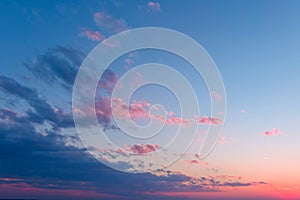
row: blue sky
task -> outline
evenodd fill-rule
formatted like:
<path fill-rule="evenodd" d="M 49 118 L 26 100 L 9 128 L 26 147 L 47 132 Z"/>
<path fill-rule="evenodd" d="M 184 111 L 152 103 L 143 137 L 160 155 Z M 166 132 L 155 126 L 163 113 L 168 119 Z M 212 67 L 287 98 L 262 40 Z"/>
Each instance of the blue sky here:
<path fill-rule="evenodd" d="M 110 199 L 122 197 L 130 199 L 149 198 L 243 198 L 249 197 L 262 198 L 299 198 L 299 174 L 297 170 L 299 153 L 299 102 L 300 46 L 300 24 L 299 1 L 264 0 L 260 1 L 179 1 L 116 1 L 0 1 L 1 50 L 0 85 L 0 151 L 0 198 L 39 198 L 43 199 L 66 198 L 74 198 L 74 193 L 78 199 L 97 198 Z M 181 161 L 167 169 L 150 173 L 134 174 L 118 172 L 102 164 L 89 154 L 86 148 L 81 145 L 73 123 L 71 102 L 73 82 L 81 63 L 88 53 L 106 38 L 124 30 L 149 26 L 168 28 L 184 33 L 202 45 L 213 59 L 221 73 L 226 91 L 227 113 L 221 140 L 208 159 L 198 161 L 194 148 Z M 155 62 L 169 65 L 185 76 L 196 91 L 202 113 L 198 120 L 205 120 L 210 114 L 210 102 L 209 95 L 202 78 L 196 75 L 189 64 L 174 55 L 154 50 L 144 50 L 120 57 L 109 69 L 98 92 L 98 121 L 104 127 L 111 138 L 118 139 L 122 149 L 136 154 L 154 150 L 168 140 L 179 126 L 167 126 L 164 131 L 169 135 L 163 139 L 146 141 L 149 146 L 140 146 L 121 139 L 121 133 L 116 130 L 109 114 L 110 108 L 105 107 L 106 97 L 111 95 L 111 88 L 124 73 L 140 64 Z M 130 109 L 137 108 L 143 99 L 151 105 L 158 103 L 164 105 L 169 114 L 169 120 L 180 116 L 179 104 L 171 93 L 156 86 L 140 88 L 133 96 Z M 102 151 L 102 158 L 111 161 L 119 152 Z M 141 124 L 149 122 L 143 117 L 147 110 L 138 110 L 137 115 Z M 130 167 L 130 162 L 117 158 L 115 164 Z M 207 130 L 210 122 L 202 122 L 199 131 Z M 137 77 L 133 84 L 142 81 L 144 77 Z M 139 158 L 150 160 L 147 156 L 135 155 Z M 81 172 L 75 166 L 82 166 Z M 127 186 L 134 185 L 136 189 Z"/>

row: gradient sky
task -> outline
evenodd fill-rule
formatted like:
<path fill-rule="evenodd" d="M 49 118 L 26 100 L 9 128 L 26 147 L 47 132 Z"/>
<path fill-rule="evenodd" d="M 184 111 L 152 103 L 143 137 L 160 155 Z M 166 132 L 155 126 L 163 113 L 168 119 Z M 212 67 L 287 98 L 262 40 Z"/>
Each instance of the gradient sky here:
<path fill-rule="evenodd" d="M 0 92 L 0 198 L 73 199 L 263 199 L 300 199 L 300 159 L 299 110 L 300 95 L 298 87 L 300 83 L 300 37 L 300 1 L 265 0 L 261 1 L 182 1 L 115 1 L 0 1 L 1 48 Z M 146 163 L 155 166 L 155 160 L 145 154 L 157 150 L 172 138 L 174 131 L 182 125 L 188 131 L 180 117 L 180 108 L 174 95 L 170 91 L 158 86 L 146 86 L 137 91 L 132 97 L 129 105 L 124 104 L 118 112 L 121 116 L 124 107 L 134 110 L 137 124 L 145 125 L 148 121 L 148 109 L 150 105 L 163 104 L 168 112 L 168 119 L 178 121 L 167 124 L 163 137 L 147 141 L 143 144 L 129 143 L 111 120 L 110 107 L 106 105 L 110 100 L 111 90 L 123 74 L 138 65 L 153 62 L 169 65 L 187 78 L 195 91 L 200 103 L 201 115 L 195 119 L 193 115 L 189 120 L 200 124 L 199 137 L 193 144 L 195 148 L 200 144 L 209 126 L 218 126 L 224 123 L 224 129 L 221 138 L 213 152 L 205 160 L 200 160 L 196 150 L 192 148 L 177 162 L 168 168 L 137 174 L 121 172 L 104 165 L 88 153 L 89 148 L 82 146 L 75 129 L 72 114 L 72 88 L 77 71 L 86 55 L 98 44 L 114 34 L 129 29 L 149 26 L 169 28 L 183 33 L 193 38 L 203 46 L 214 60 L 222 76 L 226 92 L 227 109 L 225 122 L 218 123 L 218 116 L 210 116 L 210 98 L 202 77 L 196 75 L 188 63 L 172 54 L 154 50 L 143 50 L 123 55 L 110 66 L 98 84 L 96 108 L 99 123 L 105 129 L 108 137 L 117 141 L 120 146 L 120 151 L 114 152 L 109 149 L 98 149 L 101 159 L 113 162 L 128 169 L 133 167 L 131 163 L 122 159 L 123 152 L 127 151 L 137 158 L 144 158 Z M 137 75 L 131 84 L 140 84 L 145 78 Z M 217 94 L 212 95 L 217 102 L 226 98 Z"/>

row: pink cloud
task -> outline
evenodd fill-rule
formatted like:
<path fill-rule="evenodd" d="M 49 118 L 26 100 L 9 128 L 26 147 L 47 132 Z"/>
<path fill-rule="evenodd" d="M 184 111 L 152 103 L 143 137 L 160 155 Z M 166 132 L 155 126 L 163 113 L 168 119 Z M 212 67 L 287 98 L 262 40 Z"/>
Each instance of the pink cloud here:
<path fill-rule="evenodd" d="M 23 179 L 12 178 L 8 178 L 2 177 L 4 178 L 0 178 L 1 181 L 10 182 L 23 181 Z"/>
<path fill-rule="evenodd" d="M 125 69 L 128 70 L 130 69 L 130 65 L 131 67 L 136 61 L 139 57 L 137 53 L 135 52 L 131 52 L 127 55 L 129 56 L 124 60 L 125 64 L 126 62 Z"/>
<path fill-rule="evenodd" d="M 213 98 L 217 101 L 221 101 L 223 98 L 222 97 L 218 92 L 214 91 L 211 93 L 211 94 Z"/>
<path fill-rule="evenodd" d="M 109 124 L 111 121 L 112 112 L 111 107 L 111 98 L 109 97 L 105 97 L 103 98 L 101 97 L 97 100 L 96 105 L 96 113 L 97 115 L 100 119 L 103 124 Z"/>
<path fill-rule="evenodd" d="M 126 23 L 123 19 L 117 19 L 113 17 L 107 13 L 103 11 L 101 12 L 97 12 L 93 15 L 95 23 L 102 29 L 106 31 L 106 32 L 110 34 L 115 33 L 121 32 L 128 29 L 128 27 Z"/>
<path fill-rule="evenodd" d="M 156 2 L 150 2 L 152 1 L 148 2 L 147 7 L 152 11 L 161 11 L 160 3 Z"/>
<path fill-rule="evenodd" d="M 187 163 L 192 164 L 200 164 L 200 160 L 186 160 Z"/>
<path fill-rule="evenodd" d="M 203 157 L 199 154 L 195 154 L 195 157 L 199 159 Z"/>
<path fill-rule="evenodd" d="M 105 70 L 104 73 L 103 73 L 98 85 L 98 89 L 104 89 L 108 92 L 112 92 L 118 80 L 118 78 L 117 74 L 113 72 L 110 70 Z"/>
<path fill-rule="evenodd" d="M 97 115 L 104 124 L 109 124 L 111 121 L 112 117 L 116 117 L 114 118 L 121 120 L 126 120 L 130 119 L 134 120 L 141 119 L 149 119 L 150 117 L 148 111 L 148 106 L 147 108 L 148 103 L 144 101 L 142 102 L 133 101 L 133 103 L 129 105 L 123 102 L 124 101 L 120 98 L 113 98 L 113 99 L 109 97 L 99 97 L 96 103 L 96 111 Z M 113 115 L 112 108 L 113 110 L 115 115 L 113 116 Z"/>
<path fill-rule="evenodd" d="M 130 118 L 134 120 L 141 119 L 155 119 L 161 122 L 165 122 L 167 126 L 189 126 L 191 122 L 190 121 L 189 119 L 184 119 L 177 117 L 171 112 L 170 116 L 168 117 L 163 116 L 159 115 L 153 115 L 149 113 L 149 109 L 152 105 L 150 103 L 144 100 L 139 102 L 134 100 L 130 105 L 125 104 L 122 99 L 118 98 L 114 99 L 112 99 L 112 105 L 113 105 L 112 109 L 114 109 L 115 117 L 119 119 L 130 119 Z M 100 110 L 107 107 L 108 106 L 108 102 L 101 102 L 103 103 L 99 106 Z M 112 118 L 111 112 L 107 112 L 110 118 L 111 116 Z M 102 112 L 98 114 L 104 114 L 104 112 Z"/>
<path fill-rule="evenodd" d="M 97 31 L 87 30 L 83 32 L 83 35 L 87 37 L 89 39 L 95 41 L 102 41 L 106 39 L 105 36 L 104 36 L 99 32 Z"/>
<path fill-rule="evenodd" d="M 144 154 L 156 151 L 160 146 L 157 144 L 144 144 L 146 145 L 140 144 L 134 144 L 136 145 L 128 146 L 126 149 L 126 150 L 131 152 L 135 154 Z"/>
<path fill-rule="evenodd" d="M 133 101 L 132 105 L 131 103 L 129 107 L 129 112 L 133 120 L 140 118 L 141 119 L 149 119 L 150 117 L 150 113 L 148 111 L 148 107 L 149 109 L 148 103 L 142 103 L 146 101 L 141 102 Z"/>
<path fill-rule="evenodd" d="M 189 119 L 185 119 L 174 116 L 176 115 L 172 112 L 169 112 L 168 117 L 163 116 L 159 115 L 151 115 L 151 118 L 154 119 L 161 121 L 163 123 L 165 122 L 166 125 L 171 126 L 189 126 L 191 122 Z"/>
<path fill-rule="evenodd" d="M 271 131 L 265 131 L 264 135 L 265 133 L 265 136 L 272 136 L 280 134 L 280 130 L 277 128 L 273 128 L 273 130 Z"/>
<path fill-rule="evenodd" d="M 134 60 L 131 58 L 126 58 L 124 62 L 128 65 L 130 65 L 134 64 Z"/>
<path fill-rule="evenodd" d="M 115 116 L 113 116 L 119 119 L 130 119 L 130 118 L 134 120 L 141 119 L 149 119 L 150 117 L 148 110 L 149 103 L 145 101 L 140 102 L 136 101 L 134 101 L 129 105 L 125 104 L 121 98 L 115 98 L 113 99 L 112 100 L 112 109 L 114 110 Z M 109 117 L 112 117 L 111 113 L 107 113 L 111 116 Z"/>
<path fill-rule="evenodd" d="M 135 79 L 137 86 L 140 86 L 142 83 L 142 75 L 140 73 L 136 72 L 135 75 Z"/>
<path fill-rule="evenodd" d="M 222 120 L 218 118 L 205 116 L 200 118 L 199 117 L 198 122 L 201 124 L 207 124 L 214 125 L 218 125 L 222 124 Z"/>
<path fill-rule="evenodd" d="M 221 145 L 226 144 L 228 143 L 228 142 L 227 138 L 225 136 L 221 136 L 219 140 L 218 144 L 223 144 Z"/>
<path fill-rule="evenodd" d="M 193 159 L 191 160 L 186 160 L 187 163 L 191 165 L 196 165 L 203 164 L 207 166 L 208 164 L 208 162 L 205 162 L 198 159 Z"/>
<path fill-rule="evenodd" d="M 140 119 L 145 120 L 155 119 L 157 122 L 164 123 L 169 126 L 184 126 L 188 127 L 195 122 L 191 119 L 185 119 L 177 116 L 172 112 L 167 112 L 167 115 L 158 115 L 149 113 L 149 109 L 153 105 L 148 102 L 144 100 L 142 101 L 134 101 L 129 105 L 120 98 L 111 98 L 110 96 L 104 97 L 101 94 L 96 101 L 96 113 L 98 117 L 101 124 L 109 127 L 110 125 L 114 126 L 111 123 L 113 117 L 120 120 L 133 120 L 135 121 Z M 117 86 L 118 78 L 116 74 L 110 70 L 106 70 L 99 82 L 98 89 L 104 89 L 109 95 L 115 87 L 121 88 L 121 85 Z M 222 124 L 222 120 L 218 118 L 214 117 L 206 117 L 208 116 L 201 117 L 195 116 L 197 122 L 201 124 L 206 124 L 217 125 Z M 135 77 L 136 84 L 141 84 L 142 78 L 140 74 L 136 72 Z M 74 112 L 81 112 L 78 110 L 74 110 Z"/>
<path fill-rule="evenodd" d="M 190 120 L 188 119 L 184 119 L 173 116 L 169 117 L 171 118 L 166 119 L 166 124 L 170 126 L 174 125 L 183 126 L 181 125 L 185 126 L 189 126 L 190 124 Z"/>
<path fill-rule="evenodd" d="M 241 115 L 242 114 L 246 114 L 247 112 L 248 111 L 241 109 L 243 110 L 240 110 Z"/>

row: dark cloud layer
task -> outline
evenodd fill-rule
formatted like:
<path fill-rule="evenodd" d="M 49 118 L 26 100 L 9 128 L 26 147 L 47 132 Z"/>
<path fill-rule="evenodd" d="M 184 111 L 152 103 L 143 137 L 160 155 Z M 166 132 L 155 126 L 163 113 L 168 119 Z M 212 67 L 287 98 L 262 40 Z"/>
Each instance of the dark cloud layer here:
<path fill-rule="evenodd" d="M 197 178 L 190 177 L 180 173 L 162 170 L 155 173 L 132 174 L 120 172 L 105 166 L 89 156 L 86 149 L 76 146 L 67 146 L 66 141 L 69 136 L 63 135 L 62 128 L 75 128 L 71 113 L 66 113 L 55 107 L 49 102 L 38 94 L 38 90 L 26 86 L 9 77 L 0 76 L 0 90 L 9 95 L 23 100 L 29 104 L 24 114 L 9 108 L 0 108 L 0 194 L 3 185 L 13 185 L 21 190 L 28 187 L 32 188 L 31 192 L 42 188 L 50 191 L 57 190 L 76 190 L 121 196 L 126 199 L 164 199 L 168 197 L 154 196 L 148 193 L 161 192 L 187 192 L 191 191 L 204 192 L 219 191 L 217 187 L 242 187 L 261 183 L 245 183 L 205 177 Z M 83 54 L 72 48 L 59 46 L 39 56 L 31 63 L 24 64 L 35 76 L 51 84 L 59 83 L 69 90 L 74 81 L 78 67 L 82 60 Z M 112 85 L 116 83 L 117 75 L 111 71 L 106 71 L 99 85 L 100 89 L 104 88 L 109 94 Z M 140 146 L 136 145 L 131 147 L 132 152 L 139 153 L 155 150 L 158 146 Z M 109 124 L 111 119 L 99 117 L 99 121 L 103 124 Z M 40 125 L 46 126 L 44 134 L 36 127 Z M 97 17 L 97 20 L 112 20 L 106 16 L 102 19 Z M 72 139 L 79 140 L 75 134 Z M 106 98 L 102 97 L 103 105 Z"/>
<path fill-rule="evenodd" d="M 27 119 L 8 109 L 1 109 L 0 112 L 0 149 L 1 153 L 0 158 L 0 177 L 6 177 L 23 180 L 28 184 L 35 188 L 62 189 L 75 189 L 91 191 L 95 190 L 100 193 L 105 193 L 129 196 L 137 198 L 137 196 L 143 196 L 145 192 L 187 190 L 183 183 L 193 181 L 193 178 L 177 173 L 166 172 L 164 176 L 160 176 L 148 173 L 142 174 L 132 174 L 119 172 L 107 167 L 88 156 L 85 149 L 65 146 L 63 138 L 55 134 L 51 134 L 44 136 L 37 132 L 32 124 L 28 123 Z M 199 191 L 206 191 L 208 189 L 200 185 L 194 187 Z M 81 186 L 84 182 L 84 188 Z"/>
<path fill-rule="evenodd" d="M 74 82 L 76 76 L 77 70 L 81 63 L 84 57 L 83 53 L 75 49 L 70 47 L 65 47 L 59 46 L 53 49 L 49 49 L 46 53 L 39 55 L 31 62 L 24 63 L 24 66 L 34 74 L 38 78 L 49 83 L 61 83 L 65 87 L 69 88 Z"/>
<path fill-rule="evenodd" d="M 0 89 L 7 93 L 22 99 L 26 101 L 30 106 L 27 111 L 27 119 L 29 122 L 42 123 L 45 121 L 49 121 L 53 126 L 55 128 L 65 128 L 73 126 L 73 120 L 71 114 L 65 114 L 60 109 L 54 108 L 44 99 L 40 98 L 36 90 L 22 85 L 13 79 L 4 76 L 0 76 Z"/>

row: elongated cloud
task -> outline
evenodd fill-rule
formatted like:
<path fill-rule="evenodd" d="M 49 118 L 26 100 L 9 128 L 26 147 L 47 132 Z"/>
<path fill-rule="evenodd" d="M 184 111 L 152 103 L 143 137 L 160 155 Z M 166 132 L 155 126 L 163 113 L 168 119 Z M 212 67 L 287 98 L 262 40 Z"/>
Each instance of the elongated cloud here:
<path fill-rule="evenodd" d="M 37 123 L 42 123 L 45 121 L 51 122 L 54 128 L 64 128 L 73 126 L 73 120 L 71 115 L 63 112 L 57 108 L 53 108 L 46 100 L 39 97 L 37 91 L 37 90 L 31 88 L 23 85 L 13 79 L 4 76 L 0 76 L 0 88 L 5 92 L 14 96 L 23 99 L 35 110 L 29 109 L 26 112 L 28 120 Z M 2 110 L 2 114 L 5 111 L 7 116 L 13 117 L 13 115 L 10 110 Z M 10 112 L 9 116 L 7 114 Z"/>
<path fill-rule="evenodd" d="M 96 102 L 96 112 L 99 119 L 100 123 L 106 127 L 109 127 L 113 117 L 122 120 L 129 120 L 131 119 L 135 121 L 141 119 L 145 120 L 154 119 L 169 126 L 184 126 L 186 127 L 190 125 L 191 121 L 188 119 L 183 119 L 175 116 L 172 112 L 167 116 L 157 115 L 149 113 L 149 108 L 153 105 L 148 102 L 144 100 L 142 101 L 133 101 L 130 105 L 126 104 L 123 100 L 119 98 L 113 98 L 112 100 L 110 96 L 104 97 L 100 96 Z M 112 108 L 114 110 L 115 116 L 113 116 Z"/>
<path fill-rule="evenodd" d="M 187 163 L 192 164 L 200 164 L 200 160 L 187 160 L 186 159 Z"/>
<path fill-rule="evenodd" d="M 77 71 L 84 57 L 83 53 L 71 47 L 65 47 L 59 46 L 49 50 L 45 53 L 39 55 L 30 62 L 23 63 L 25 67 L 34 74 L 36 78 L 51 84 L 60 84 L 69 90 L 70 90 L 74 82 Z"/>
<path fill-rule="evenodd" d="M 170 116 L 170 117 L 165 120 L 167 121 L 165 121 L 167 125 L 171 126 L 175 125 L 176 126 L 189 126 L 191 122 L 190 121 L 189 119 L 184 119 L 177 117 L 173 115 Z"/>
<path fill-rule="evenodd" d="M 83 32 L 83 35 L 87 37 L 89 39 L 95 41 L 102 41 L 106 39 L 104 35 L 103 35 L 99 32 L 97 31 L 87 30 Z"/>
<path fill-rule="evenodd" d="M 277 128 L 273 128 L 273 130 L 269 131 L 265 131 L 264 135 L 267 136 L 272 136 L 280 134 L 280 130 Z"/>
<path fill-rule="evenodd" d="M 222 120 L 218 118 L 214 117 L 203 116 L 203 117 L 198 118 L 198 122 L 201 124 L 214 125 L 218 125 L 222 124 Z"/>
<path fill-rule="evenodd" d="M 131 152 L 135 154 L 145 154 L 156 151 L 160 146 L 157 144 L 134 144 L 136 145 L 128 146 L 126 149 L 126 150 Z"/>

